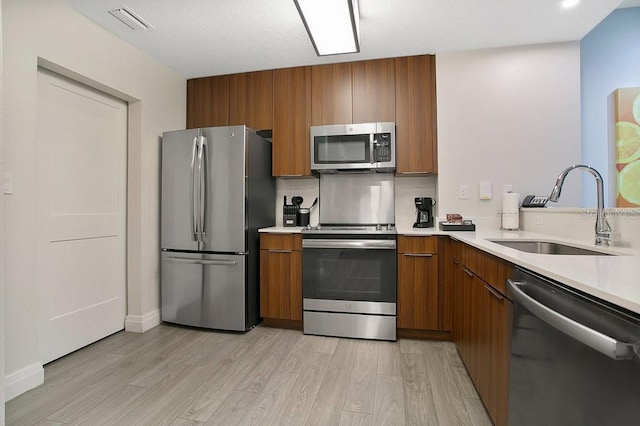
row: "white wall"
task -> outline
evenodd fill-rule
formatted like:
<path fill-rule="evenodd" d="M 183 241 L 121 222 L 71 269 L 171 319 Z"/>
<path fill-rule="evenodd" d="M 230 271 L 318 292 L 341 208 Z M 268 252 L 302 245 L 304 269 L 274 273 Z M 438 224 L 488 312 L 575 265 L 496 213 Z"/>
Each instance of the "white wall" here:
<path fill-rule="evenodd" d="M 580 161 L 580 51 L 578 42 L 562 43 L 438 54 L 436 58 L 437 74 L 438 146 L 438 174 L 439 216 L 454 212 L 498 227 L 503 185 L 512 183 L 514 193 L 549 195 L 558 174 L 565 168 Z M 581 176 L 576 172 L 567 178 L 559 205 L 579 206 Z M 487 179 L 492 182 L 493 198 L 487 201 L 479 200 L 477 193 L 478 182 Z M 458 200 L 458 187 L 461 183 L 469 185 L 469 200 Z"/>
<path fill-rule="evenodd" d="M 159 141 L 163 130 L 185 128 L 186 88 L 185 79 L 74 11 L 61 0 L 3 0 L 4 100 L 4 169 L 14 175 L 14 194 L 4 196 L 4 240 L 3 244 L 5 293 L 5 351 L 6 397 L 10 398 L 42 381 L 42 368 L 38 355 L 37 290 L 33 248 L 36 240 L 36 170 L 32 161 L 36 144 L 36 76 L 38 63 L 123 99 L 129 102 L 128 197 L 128 323 L 141 330 L 159 323 L 159 227 L 158 223 L 159 191 Z"/>

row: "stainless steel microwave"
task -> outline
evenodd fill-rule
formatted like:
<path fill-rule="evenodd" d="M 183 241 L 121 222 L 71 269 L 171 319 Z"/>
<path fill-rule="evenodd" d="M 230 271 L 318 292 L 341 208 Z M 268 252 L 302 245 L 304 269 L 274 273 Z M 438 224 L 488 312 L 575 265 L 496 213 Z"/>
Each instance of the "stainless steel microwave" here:
<path fill-rule="evenodd" d="M 382 122 L 380 123 L 370 123 L 335 125 L 312 126 L 310 130 L 310 150 L 311 170 L 321 173 L 355 172 L 359 171 L 380 172 L 395 172 L 396 161 L 395 142 L 395 122 Z"/>

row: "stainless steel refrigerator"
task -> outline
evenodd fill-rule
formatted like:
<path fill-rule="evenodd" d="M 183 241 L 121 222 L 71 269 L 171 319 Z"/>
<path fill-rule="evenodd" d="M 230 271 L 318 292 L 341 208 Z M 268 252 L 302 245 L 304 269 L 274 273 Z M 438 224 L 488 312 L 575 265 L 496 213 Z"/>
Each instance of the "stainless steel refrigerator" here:
<path fill-rule="evenodd" d="M 216 329 L 243 331 L 251 328 L 259 322 L 259 245 L 258 228 L 275 225 L 275 181 L 271 174 L 271 143 L 246 126 L 230 126 L 165 132 L 162 139 L 161 200 L 161 319 L 167 322 Z"/>

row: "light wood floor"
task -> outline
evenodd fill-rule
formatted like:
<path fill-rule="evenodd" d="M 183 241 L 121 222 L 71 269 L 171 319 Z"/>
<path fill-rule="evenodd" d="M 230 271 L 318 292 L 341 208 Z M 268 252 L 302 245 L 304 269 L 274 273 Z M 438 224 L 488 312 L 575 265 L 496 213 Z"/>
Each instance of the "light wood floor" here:
<path fill-rule="evenodd" d="M 376 425 L 380 424 L 433 425 L 482 425 L 491 423 L 452 343 L 401 339 L 397 342 L 368 341 L 303 335 L 300 331 L 276 329 L 259 326 L 244 334 L 205 331 L 167 325 L 161 325 L 143 334 L 121 332 L 47 365 L 44 384 L 6 403 L 6 421 L 8 425 L 105 424 L 130 425 L 246 425 Z"/>

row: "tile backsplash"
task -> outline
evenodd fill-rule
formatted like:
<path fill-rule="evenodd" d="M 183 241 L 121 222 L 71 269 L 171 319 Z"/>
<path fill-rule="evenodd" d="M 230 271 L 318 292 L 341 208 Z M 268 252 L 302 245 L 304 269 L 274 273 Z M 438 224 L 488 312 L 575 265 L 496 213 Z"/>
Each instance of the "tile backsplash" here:
<path fill-rule="evenodd" d="M 414 197 L 430 197 L 437 200 L 437 176 L 395 176 L 395 222 L 398 227 L 403 228 L 412 227 L 416 217 L 416 213 L 414 201 Z M 319 179 L 311 177 L 312 178 L 276 178 L 276 226 L 282 226 L 282 213 L 283 197 L 286 196 L 290 205 L 292 196 L 299 195 L 304 198 L 303 207 L 308 207 L 319 194 Z M 319 220 L 319 208 L 315 208 L 312 212 L 310 221 L 311 225 L 316 225 Z M 438 207 L 437 202 L 433 214 L 438 217 Z M 319 205 L 323 201 L 319 199 Z"/>
<path fill-rule="evenodd" d="M 414 198 L 419 197 L 430 197 L 436 199 L 436 204 L 434 208 L 434 216 L 438 218 L 437 189 L 437 176 L 395 176 L 395 206 L 396 226 L 401 229 L 411 228 L 416 220 L 416 211 Z M 436 228 L 438 224 L 434 222 Z"/>
<path fill-rule="evenodd" d="M 521 228 L 526 231 L 536 232 L 556 237 L 568 238 L 582 240 L 586 243 L 593 244 L 595 237 L 594 229 L 596 216 L 596 209 L 588 208 L 548 208 L 525 209 L 521 210 Z M 604 211 L 612 230 L 610 245 L 634 249 L 640 249 L 640 208 L 610 208 Z"/>
<path fill-rule="evenodd" d="M 302 196 L 304 200 L 301 207 L 310 207 L 316 197 L 319 197 L 319 179 L 312 177 L 307 178 L 276 178 L 276 226 L 283 226 L 282 208 L 285 195 L 287 198 L 287 204 L 292 204 L 291 200 L 293 196 Z M 310 220 L 311 225 L 318 225 L 319 204 L 322 202 L 320 199 L 317 207 L 312 210 Z"/>

